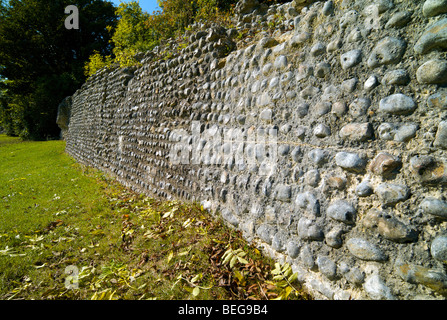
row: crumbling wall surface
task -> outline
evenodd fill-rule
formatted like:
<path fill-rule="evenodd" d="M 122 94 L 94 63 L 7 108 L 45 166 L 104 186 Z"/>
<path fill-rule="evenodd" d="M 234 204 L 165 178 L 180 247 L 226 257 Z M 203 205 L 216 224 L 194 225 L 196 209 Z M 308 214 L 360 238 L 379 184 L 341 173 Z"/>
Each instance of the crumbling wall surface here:
<path fill-rule="evenodd" d="M 249 9 L 239 13 L 236 28 L 227 30 L 217 27 L 193 31 L 187 45 L 161 60 L 162 48 L 146 54 L 139 68 L 104 70 L 95 75 L 72 97 L 69 125 L 65 133 L 67 152 L 81 162 L 111 173 L 123 183 L 140 192 L 165 198 L 201 201 L 203 205 L 243 232 L 246 238 L 263 246 L 267 252 L 281 261 L 288 261 L 299 274 L 299 280 L 319 299 L 445 299 L 447 287 L 447 204 L 446 197 L 447 175 L 447 6 L 444 0 L 411 1 L 395 0 L 366 1 L 342 0 L 311 3 L 303 8 L 299 1 L 257 10 L 255 1 L 238 6 Z"/>

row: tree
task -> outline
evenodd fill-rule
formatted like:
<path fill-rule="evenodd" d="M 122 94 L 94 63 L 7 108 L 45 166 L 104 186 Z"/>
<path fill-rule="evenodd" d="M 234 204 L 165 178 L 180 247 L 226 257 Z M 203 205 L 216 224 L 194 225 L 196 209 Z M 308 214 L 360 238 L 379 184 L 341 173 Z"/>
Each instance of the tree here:
<path fill-rule="evenodd" d="M 0 76 L 9 80 L 4 84 L 7 103 L 1 109 L 2 122 L 4 127 L 6 122 L 15 135 L 20 135 L 25 138 L 40 139 L 58 136 L 59 130 L 55 122 L 59 102 L 68 95 L 72 95 L 86 79 L 83 70 L 85 62 L 94 51 L 106 55 L 111 53 L 112 47 L 109 41 L 111 36 L 110 32 L 116 25 L 115 8 L 111 2 L 99 0 L 10 0 L 10 2 L 0 1 Z M 76 5 L 79 10 L 79 29 L 66 30 L 64 22 L 67 16 L 64 11 L 68 5 Z"/>
<path fill-rule="evenodd" d="M 149 50 L 154 47 L 157 40 L 151 32 L 151 30 L 145 22 L 149 19 L 150 15 L 142 11 L 138 1 L 131 1 L 128 3 L 121 3 L 116 11 L 116 15 L 120 18 L 112 38 L 112 40 L 114 47 L 113 52 L 115 56 L 115 61 L 119 63 L 122 66 L 126 66 L 135 62 L 131 59 L 135 54 Z"/>
<path fill-rule="evenodd" d="M 117 26 L 111 40 L 114 47 L 113 51 L 114 57 L 95 54 L 90 57 L 90 61 L 86 63 L 85 70 L 87 75 L 91 75 L 104 66 L 109 65 L 113 62 L 117 62 L 122 67 L 138 64 L 134 57 L 136 54 L 150 50 L 159 45 L 161 41 L 181 35 L 186 29 L 189 26 L 196 21 L 214 21 L 223 22 L 228 19 L 229 14 L 236 0 L 157 0 L 161 10 L 149 14 L 142 11 L 138 1 L 134 0 L 126 3 L 121 3 L 117 9 L 116 14 L 119 18 Z"/>

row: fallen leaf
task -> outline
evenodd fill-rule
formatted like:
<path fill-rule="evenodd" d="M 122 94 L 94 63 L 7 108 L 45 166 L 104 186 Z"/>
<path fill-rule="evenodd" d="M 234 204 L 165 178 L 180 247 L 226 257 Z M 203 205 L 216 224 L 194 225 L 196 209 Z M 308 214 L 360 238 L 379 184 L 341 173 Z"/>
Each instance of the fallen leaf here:
<path fill-rule="evenodd" d="M 194 296 L 198 296 L 200 292 L 200 288 L 199 287 L 195 287 L 192 292 L 192 293 Z"/>

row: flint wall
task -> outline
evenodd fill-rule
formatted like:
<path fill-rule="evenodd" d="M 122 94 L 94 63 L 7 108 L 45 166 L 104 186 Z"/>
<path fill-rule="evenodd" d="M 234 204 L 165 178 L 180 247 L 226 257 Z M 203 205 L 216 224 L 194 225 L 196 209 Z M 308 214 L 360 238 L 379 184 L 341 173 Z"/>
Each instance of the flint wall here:
<path fill-rule="evenodd" d="M 445 299 L 447 284 L 447 204 L 446 200 L 447 172 L 447 59 L 447 18 L 445 1 L 343 1 L 315 2 L 300 12 L 290 3 L 238 16 L 239 22 L 234 29 L 210 28 L 193 32 L 186 46 L 171 45 L 145 54 L 140 67 L 99 71 L 72 96 L 68 129 L 64 130 L 68 153 L 79 161 L 113 174 L 124 184 L 148 195 L 199 202 L 241 231 L 248 240 L 255 241 L 278 260 L 290 262 L 299 274 L 299 280 L 319 299 Z M 167 49 L 172 55 L 161 60 Z"/>

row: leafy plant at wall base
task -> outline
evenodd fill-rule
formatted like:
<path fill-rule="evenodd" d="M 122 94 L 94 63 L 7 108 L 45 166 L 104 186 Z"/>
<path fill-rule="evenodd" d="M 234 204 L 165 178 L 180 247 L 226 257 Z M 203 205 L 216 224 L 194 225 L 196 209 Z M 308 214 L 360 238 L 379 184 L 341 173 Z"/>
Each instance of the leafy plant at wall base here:
<path fill-rule="evenodd" d="M 274 281 L 270 283 L 276 286 L 279 290 L 278 296 L 275 300 L 282 300 L 287 299 L 292 292 L 298 293 L 298 290 L 292 285 L 297 279 L 298 274 L 293 272 L 291 266 L 287 263 L 280 265 L 279 263 L 275 263 L 275 268 L 271 272 Z"/>
<path fill-rule="evenodd" d="M 243 258 L 246 254 L 241 248 L 234 250 L 230 247 L 229 248 L 224 254 L 222 257 L 222 264 L 225 264 L 229 263 L 230 268 L 233 268 L 237 262 L 244 264 L 248 264 L 248 261 Z"/>

